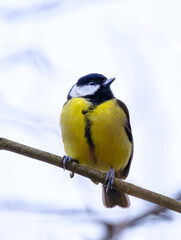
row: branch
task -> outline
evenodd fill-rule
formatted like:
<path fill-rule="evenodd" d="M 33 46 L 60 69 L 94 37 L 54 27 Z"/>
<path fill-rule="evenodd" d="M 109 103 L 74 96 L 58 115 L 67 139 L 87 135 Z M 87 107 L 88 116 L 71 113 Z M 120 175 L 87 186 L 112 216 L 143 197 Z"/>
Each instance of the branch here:
<path fill-rule="evenodd" d="M 162 206 L 174 211 L 181 213 L 181 202 L 176 200 L 154 192 L 147 190 L 132 184 L 126 182 L 116 178 L 114 178 L 113 188 L 120 191 L 124 192 L 128 194 Z M 18 143 L 4 138 L 0 138 L 0 149 L 11 151 L 32 158 L 37 159 L 50 164 L 63 168 L 63 164 L 62 157 L 46 152 L 33 148 Z M 74 161 L 70 162 L 66 162 L 66 169 L 70 171 L 78 174 L 88 178 L 94 181 L 94 182 L 98 182 L 104 184 L 105 178 L 105 173 L 100 172 L 87 167 L 83 165 L 79 164 Z"/>

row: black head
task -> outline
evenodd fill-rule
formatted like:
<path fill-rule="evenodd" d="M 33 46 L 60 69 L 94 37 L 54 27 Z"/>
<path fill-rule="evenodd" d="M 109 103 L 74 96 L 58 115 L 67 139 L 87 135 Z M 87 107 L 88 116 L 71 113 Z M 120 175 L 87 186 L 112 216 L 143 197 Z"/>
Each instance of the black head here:
<path fill-rule="evenodd" d="M 98 104 L 111 99 L 115 97 L 114 96 L 110 88 L 111 83 L 116 79 L 114 78 L 112 78 L 108 79 L 104 76 L 100 74 L 94 73 L 90 74 L 89 74 L 80 78 L 76 84 L 72 87 L 68 95 L 68 100 L 72 98 L 81 97 L 85 98 L 95 104 Z"/>

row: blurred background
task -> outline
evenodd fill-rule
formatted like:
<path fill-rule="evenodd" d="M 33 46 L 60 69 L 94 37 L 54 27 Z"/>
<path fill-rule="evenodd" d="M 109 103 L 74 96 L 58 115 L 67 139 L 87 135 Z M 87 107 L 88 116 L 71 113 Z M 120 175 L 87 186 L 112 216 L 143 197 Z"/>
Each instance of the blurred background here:
<path fill-rule="evenodd" d="M 156 192 L 175 198 L 179 197 L 181 190 L 180 158 L 181 120 L 181 14 L 181 4 L 179 0 L 168 1 L 158 0 L 138 1 L 128 0 L 66 0 L 20 0 L 16 3 L 12 0 L 0 1 L 0 136 L 24 144 L 62 156 L 64 152 L 59 125 L 59 116 L 67 95 L 72 85 L 82 76 L 89 73 L 100 73 L 108 77 L 116 77 L 116 81 L 112 84 L 112 89 L 116 97 L 124 101 L 129 108 L 135 145 L 134 157 L 127 181 Z M 71 180 L 68 172 L 45 163 L 2 150 L 0 154 L 0 240 L 17 240 L 32 239 L 36 240 L 63 239 L 86 239 L 90 240 L 113 239 L 129 240 L 135 238 L 142 240 L 157 239 L 179 239 L 181 215 L 170 211 L 154 214 L 155 205 L 142 200 L 131 197 L 131 207 L 127 210 L 119 208 L 107 209 L 102 205 L 101 186 L 95 185 L 89 180 L 77 175 Z"/>

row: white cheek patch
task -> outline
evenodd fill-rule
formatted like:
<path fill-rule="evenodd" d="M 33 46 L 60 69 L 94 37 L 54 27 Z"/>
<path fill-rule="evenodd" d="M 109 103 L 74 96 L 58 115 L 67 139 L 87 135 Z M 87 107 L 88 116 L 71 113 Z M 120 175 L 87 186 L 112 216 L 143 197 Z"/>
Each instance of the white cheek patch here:
<path fill-rule="evenodd" d="M 92 95 L 98 90 L 100 86 L 98 85 L 90 85 L 80 86 L 74 85 L 70 93 L 70 96 L 73 98 L 77 97 L 81 97 L 81 96 L 83 97 L 88 95 Z"/>

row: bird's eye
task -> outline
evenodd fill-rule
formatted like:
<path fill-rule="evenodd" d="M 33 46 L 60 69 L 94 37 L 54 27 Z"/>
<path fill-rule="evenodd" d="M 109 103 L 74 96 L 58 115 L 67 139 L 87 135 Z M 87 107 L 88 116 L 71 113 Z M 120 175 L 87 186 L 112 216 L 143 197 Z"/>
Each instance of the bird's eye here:
<path fill-rule="evenodd" d="M 88 83 L 90 84 L 88 85 L 94 85 L 94 82 L 92 81 Z"/>

